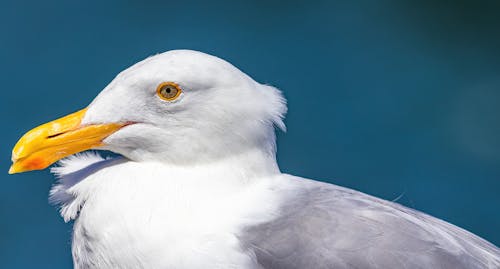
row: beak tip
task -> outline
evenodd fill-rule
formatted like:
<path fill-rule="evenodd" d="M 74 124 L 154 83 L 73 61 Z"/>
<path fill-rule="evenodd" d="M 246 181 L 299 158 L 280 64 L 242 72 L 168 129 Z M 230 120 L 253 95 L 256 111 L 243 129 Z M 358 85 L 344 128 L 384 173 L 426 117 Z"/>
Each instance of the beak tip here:
<path fill-rule="evenodd" d="M 9 170 L 8 173 L 9 174 L 15 174 L 16 172 L 13 165 L 12 165 Z"/>
<path fill-rule="evenodd" d="M 28 171 L 30 171 L 24 165 L 24 164 L 17 162 L 13 162 L 8 171 L 8 173 L 9 175 L 21 173 Z"/>

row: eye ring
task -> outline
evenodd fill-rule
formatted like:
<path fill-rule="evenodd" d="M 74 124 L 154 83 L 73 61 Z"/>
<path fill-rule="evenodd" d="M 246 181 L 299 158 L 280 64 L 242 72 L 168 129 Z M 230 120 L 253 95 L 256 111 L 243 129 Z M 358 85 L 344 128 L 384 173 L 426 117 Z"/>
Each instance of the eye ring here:
<path fill-rule="evenodd" d="M 182 92 L 182 90 L 179 85 L 173 82 L 161 82 L 157 87 L 156 92 L 159 97 L 163 100 L 168 101 L 173 101 L 179 97 Z"/>

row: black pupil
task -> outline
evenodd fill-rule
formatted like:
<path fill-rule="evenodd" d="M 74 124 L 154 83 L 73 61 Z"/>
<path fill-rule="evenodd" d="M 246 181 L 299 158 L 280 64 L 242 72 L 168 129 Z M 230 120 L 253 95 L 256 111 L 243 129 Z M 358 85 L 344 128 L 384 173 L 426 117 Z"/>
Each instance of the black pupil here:
<path fill-rule="evenodd" d="M 171 93 L 171 89 L 172 88 L 168 87 L 165 89 L 166 93 Z"/>

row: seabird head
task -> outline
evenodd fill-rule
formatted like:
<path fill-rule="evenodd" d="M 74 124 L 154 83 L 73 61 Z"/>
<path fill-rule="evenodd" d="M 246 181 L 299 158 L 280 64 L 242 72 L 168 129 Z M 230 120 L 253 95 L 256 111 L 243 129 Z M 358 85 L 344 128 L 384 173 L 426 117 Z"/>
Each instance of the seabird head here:
<path fill-rule="evenodd" d="M 219 58 L 199 52 L 187 50 L 174 50 L 150 57 L 121 72 L 94 100 L 87 108 L 57 120 L 42 125 L 26 133 L 15 146 L 12 158 L 13 164 L 9 173 L 15 173 L 45 168 L 61 158 L 89 149 L 105 149 L 121 154 L 134 161 L 156 161 L 181 164 L 207 162 L 229 157 L 256 149 L 270 155 L 275 155 L 275 143 L 274 126 L 284 129 L 282 118 L 286 111 L 285 100 L 279 91 L 273 87 L 258 83 L 229 63 Z"/>

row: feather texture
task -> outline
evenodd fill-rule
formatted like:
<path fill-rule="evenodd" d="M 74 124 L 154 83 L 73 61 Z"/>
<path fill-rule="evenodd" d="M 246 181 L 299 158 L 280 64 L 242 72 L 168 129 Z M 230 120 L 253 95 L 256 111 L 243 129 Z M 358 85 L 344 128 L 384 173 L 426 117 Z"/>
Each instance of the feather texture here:
<path fill-rule="evenodd" d="M 296 187 L 281 190 L 279 194 L 288 196 L 280 212 L 280 216 L 270 222 L 247 228 L 241 239 L 246 247 L 254 252 L 260 264 L 265 268 L 285 269 L 306 268 L 441 268 L 467 269 L 478 268 L 500 268 L 500 252 L 498 248 L 469 232 L 425 214 L 388 201 L 383 200 L 358 192 L 333 185 L 305 179 L 286 176 Z"/>
<path fill-rule="evenodd" d="M 455 226 L 401 205 L 337 186 L 287 175 L 249 171 L 243 179 L 238 161 L 188 169 L 156 163 L 133 162 L 120 158 L 106 160 L 93 155 L 80 155 L 66 160 L 55 170 L 60 178 L 59 184 L 53 187 L 52 197 L 62 205 L 61 213 L 65 220 L 77 218 L 74 226 L 73 251 L 76 268 L 208 268 L 326 268 L 498 268 L 500 253 L 497 247 Z M 75 171 L 84 164 L 88 166 Z"/>

